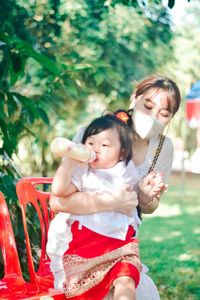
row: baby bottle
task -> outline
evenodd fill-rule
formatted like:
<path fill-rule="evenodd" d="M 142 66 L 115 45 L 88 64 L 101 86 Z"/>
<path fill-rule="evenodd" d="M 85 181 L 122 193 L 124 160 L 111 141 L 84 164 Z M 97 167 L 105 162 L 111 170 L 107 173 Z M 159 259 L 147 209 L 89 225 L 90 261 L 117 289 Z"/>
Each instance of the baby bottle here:
<path fill-rule="evenodd" d="M 63 137 L 57 137 L 55 138 L 54 138 L 50 145 L 50 148 L 53 154 L 63 157 L 63 156 L 67 156 L 73 159 L 83 162 L 91 162 L 95 160 L 96 159 L 96 155 L 94 151 L 88 148 L 83 145 L 75 143 Z"/>

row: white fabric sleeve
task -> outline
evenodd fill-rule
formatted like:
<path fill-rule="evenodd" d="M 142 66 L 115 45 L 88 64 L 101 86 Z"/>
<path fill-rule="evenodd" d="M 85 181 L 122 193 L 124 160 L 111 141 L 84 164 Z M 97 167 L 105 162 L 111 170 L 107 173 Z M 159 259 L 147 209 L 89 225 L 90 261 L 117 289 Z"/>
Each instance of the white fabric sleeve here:
<path fill-rule="evenodd" d="M 124 178 L 123 178 L 125 183 L 129 185 L 133 189 L 131 190 L 136 190 L 138 184 L 141 179 L 140 171 L 136 168 L 134 163 L 131 159 L 127 165 L 125 165 L 125 170 L 124 174 L 122 174 Z"/>
<path fill-rule="evenodd" d="M 76 187 L 79 191 L 81 191 L 83 184 L 83 177 L 85 173 L 88 168 L 88 166 L 78 166 L 77 168 L 76 166 L 72 174 L 71 181 Z"/>
<path fill-rule="evenodd" d="M 81 127 L 76 134 L 72 140 L 73 142 L 77 143 L 81 143 L 82 141 L 82 140 L 86 127 Z"/>
<path fill-rule="evenodd" d="M 158 170 L 159 172 L 163 172 L 163 179 L 166 184 L 167 179 L 171 172 L 173 159 L 173 154 L 174 150 L 173 149 L 173 145 L 171 140 L 169 137 L 165 137 L 165 139 L 159 156 L 155 167 L 155 170 Z"/>

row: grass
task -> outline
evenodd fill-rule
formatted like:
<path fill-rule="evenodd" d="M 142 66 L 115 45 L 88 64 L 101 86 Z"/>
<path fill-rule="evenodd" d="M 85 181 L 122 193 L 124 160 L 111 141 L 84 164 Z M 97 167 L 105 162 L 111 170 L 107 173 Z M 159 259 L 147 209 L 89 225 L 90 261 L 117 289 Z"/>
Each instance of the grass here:
<path fill-rule="evenodd" d="M 139 230 L 140 250 L 141 261 L 148 266 L 149 270 L 148 274 L 155 282 L 158 288 L 160 296 L 162 300 L 186 300 L 200 299 L 200 209 L 200 175 L 195 175 L 185 174 L 184 181 L 179 174 L 173 173 L 168 181 L 169 183 L 168 192 L 163 194 L 159 208 L 151 215 L 143 215 L 143 222 Z"/>

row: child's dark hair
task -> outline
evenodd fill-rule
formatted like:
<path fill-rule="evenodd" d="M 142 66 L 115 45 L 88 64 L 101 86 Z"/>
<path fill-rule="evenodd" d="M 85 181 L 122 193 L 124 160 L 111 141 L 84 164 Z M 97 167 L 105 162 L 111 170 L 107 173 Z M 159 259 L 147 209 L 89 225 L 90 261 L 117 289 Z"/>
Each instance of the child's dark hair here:
<path fill-rule="evenodd" d="M 83 136 L 82 141 L 84 145 L 87 139 L 87 138 L 93 135 L 95 135 L 101 132 L 110 128 L 116 128 L 119 134 L 119 137 L 121 145 L 121 151 L 120 155 L 122 155 L 124 160 L 126 160 L 126 165 L 132 158 L 132 137 L 133 133 L 132 126 L 132 119 L 128 112 L 125 110 L 118 110 L 113 113 L 104 115 L 92 121 L 86 129 Z"/>

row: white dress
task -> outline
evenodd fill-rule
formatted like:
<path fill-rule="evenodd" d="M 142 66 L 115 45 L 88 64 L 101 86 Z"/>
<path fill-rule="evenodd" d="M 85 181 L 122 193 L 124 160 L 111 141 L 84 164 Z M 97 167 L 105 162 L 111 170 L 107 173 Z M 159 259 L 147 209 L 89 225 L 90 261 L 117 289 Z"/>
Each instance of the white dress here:
<path fill-rule="evenodd" d="M 60 213 L 61 216 L 59 220 L 55 218 L 51 223 L 56 222 L 55 226 L 50 227 L 48 235 L 47 251 L 51 259 L 52 250 L 55 254 L 52 259 L 51 266 L 54 270 L 55 280 L 55 288 L 62 290 L 62 282 L 65 278 L 64 271 L 62 265 L 62 257 L 64 253 L 68 247 L 68 244 L 71 240 L 71 235 L 70 226 L 66 226 L 65 237 L 61 236 L 57 238 L 57 245 L 55 245 L 54 237 L 55 237 L 55 233 L 54 229 L 58 226 L 62 226 L 62 222 L 66 222 L 66 213 Z M 140 282 L 136 289 L 136 300 L 160 300 L 160 298 L 156 287 L 152 279 L 145 273 L 148 271 L 147 267 L 143 264 L 143 270 L 140 276 Z M 163 173 L 164 183 L 166 181 L 171 171 L 173 158 L 173 146 L 171 140 L 166 136 L 161 151 L 154 169 Z M 150 138 L 148 150 L 146 157 L 145 162 L 137 168 L 141 176 L 146 175 L 148 172 L 152 162 L 158 145 L 160 140 L 159 136 L 155 136 Z M 75 142 L 80 142 L 82 138 L 85 128 L 81 128 L 77 134 L 74 139 Z M 108 300 L 112 300 L 112 292 L 103 299 Z M 52 249 L 53 243 L 55 246 L 55 249 Z M 56 248 L 59 251 L 54 252 Z"/>
<path fill-rule="evenodd" d="M 114 191 L 119 190 L 126 185 L 130 185 L 131 191 L 136 190 L 136 186 L 140 179 L 139 173 L 134 164 L 132 160 L 126 165 L 125 161 L 119 161 L 114 167 L 107 169 L 99 169 L 93 170 L 88 166 L 80 167 L 76 167 L 72 175 L 71 182 L 77 187 L 78 191 L 85 193 L 93 194 L 98 193 L 111 193 Z M 110 212 L 104 212 L 85 215 L 70 215 L 69 219 L 79 221 L 79 226 L 84 226 L 93 231 L 104 236 L 122 240 L 125 240 L 129 226 L 130 224 L 137 233 L 138 226 L 141 222 L 137 214 L 137 210 L 135 209 L 130 216 L 114 211 Z"/>
<path fill-rule="evenodd" d="M 138 225 L 142 223 L 137 214 L 137 210 L 135 208 L 130 217 L 126 215 L 115 211 L 98 213 L 85 215 L 78 215 L 63 213 L 58 213 L 52 221 L 48 233 L 47 253 L 51 260 L 50 267 L 55 279 L 54 284 L 55 288 L 62 289 L 62 284 L 65 277 L 62 262 L 62 256 L 68 248 L 69 243 L 72 239 L 71 232 L 71 225 L 75 220 L 79 221 L 79 229 L 84 226 L 99 234 L 116 239 L 125 240 L 129 226 L 130 224 L 133 227 L 137 237 Z M 71 182 L 76 186 L 79 191 L 92 194 L 97 193 L 112 193 L 112 191 L 120 190 L 124 185 L 129 185 L 132 190 L 136 189 L 137 185 L 141 178 L 141 177 L 132 160 L 126 165 L 125 160 L 117 163 L 114 167 L 107 169 L 99 169 L 93 170 L 88 165 L 76 167 L 72 175 Z"/>

